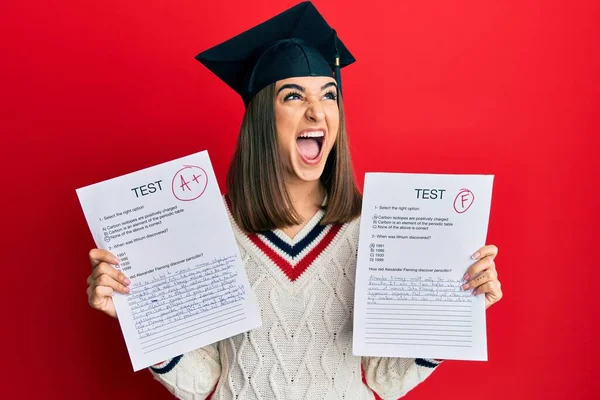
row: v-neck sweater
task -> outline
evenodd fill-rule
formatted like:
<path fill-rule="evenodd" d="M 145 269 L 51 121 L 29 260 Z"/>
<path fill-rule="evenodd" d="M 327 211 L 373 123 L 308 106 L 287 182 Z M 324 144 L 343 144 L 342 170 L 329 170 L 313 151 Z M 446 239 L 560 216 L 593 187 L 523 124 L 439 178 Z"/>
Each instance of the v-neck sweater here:
<path fill-rule="evenodd" d="M 180 399 L 212 399 L 216 400 L 249 399 L 277 400 L 334 399 L 360 400 L 367 399 L 399 399 L 430 375 L 440 362 L 429 359 L 370 357 L 352 356 L 352 328 L 355 278 L 360 218 L 344 224 L 320 225 L 325 211 L 319 210 L 292 239 L 278 229 L 257 234 L 246 234 L 238 226 L 227 206 L 229 218 L 249 281 L 259 305 L 262 321 L 261 327 L 171 359 L 149 368 L 155 378 L 165 385 L 170 392 Z"/>

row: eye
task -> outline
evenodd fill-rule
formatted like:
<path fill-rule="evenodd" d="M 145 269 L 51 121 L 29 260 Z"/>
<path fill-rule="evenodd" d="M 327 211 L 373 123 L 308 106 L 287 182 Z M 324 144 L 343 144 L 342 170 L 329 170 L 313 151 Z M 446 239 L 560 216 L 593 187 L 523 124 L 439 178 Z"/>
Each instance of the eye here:
<path fill-rule="evenodd" d="M 298 92 L 289 92 L 291 93 L 286 94 L 283 101 L 303 99 L 302 98 L 302 94 Z"/>
<path fill-rule="evenodd" d="M 337 93 L 334 91 L 330 91 L 325 94 L 324 98 L 333 100 L 337 100 Z"/>

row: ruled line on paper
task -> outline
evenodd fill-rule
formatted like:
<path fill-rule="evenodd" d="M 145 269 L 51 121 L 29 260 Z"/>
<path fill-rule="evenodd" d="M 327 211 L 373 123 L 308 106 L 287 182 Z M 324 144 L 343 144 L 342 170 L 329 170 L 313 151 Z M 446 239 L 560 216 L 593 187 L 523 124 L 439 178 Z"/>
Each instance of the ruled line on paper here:
<path fill-rule="evenodd" d="M 157 334 L 166 332 L 172 329 L 177 329 L 178 332 L 182 331 L 182 330 L 201 325 L 207 322 L 217 320 L 226 316 L 232 316 L 227 318 L 227 319 L 236 317 L 243 314 L 243 309 L 239 306 L 235 306 L 233 311 L 221 314 L 221 312 L 214 314 L 210 314 L 211 318 L 205 319 L 204 318 L 205 316 L 197 318 L 189 322 L 195 322 L 197 323 L 191 324 L 182 324 L 176 325 L 172 327 L 154 332 L 146 336 L 146 340 L 142 340 L 140 343 L 144 344 L 157 339 L 168 336 L 170 333 L 159 336 L 152 338 L 150 337 L 157 335 Z M 203 319 L 205 320 L 198 322 L 196 322 Z"/>
<path fill-rule="evenodd" d="M 225 326 L 235 324 L 233 323 L 239 322 L 245 319 L 245 317 L 243 317 L 238 319 L 230 321 L 226 323 L 203 331 L 197 332 L 194 334 L 162 345 L 162 346 L 151 349 L 145 349 L 144 353 L 147 354 L 171 345 L 200 335 L 214 330 Z"/>
<path fill-rule="evenodd" d="M 236 284 L 237 273 L 234 267 L 235 256 L 214 259 L 195 266 L 182 269 L 174 273 L 168 273 L 136 282 L 128 299 L 132 312 L 132 317 L 143 349 L 186 335 L 191 332 L 202 331 L 190 337 L 203 333 L 203 329 L 223 322 L 227 325 L 244 314 L 241 304 L 245 296 L 245 288 Z"/>
<path fill-rule="evenodd" d="M 367 286 L 367 303 L 365 317 L 366 322 L 364 340 L 370 344 L 381 344 L 424 345 L 470 347 L 473 340 L 472 335 L 470 293 L 460 289 L 462 281 L 453 279 L 422 277 L 407 277 L 370 275 Z"/>

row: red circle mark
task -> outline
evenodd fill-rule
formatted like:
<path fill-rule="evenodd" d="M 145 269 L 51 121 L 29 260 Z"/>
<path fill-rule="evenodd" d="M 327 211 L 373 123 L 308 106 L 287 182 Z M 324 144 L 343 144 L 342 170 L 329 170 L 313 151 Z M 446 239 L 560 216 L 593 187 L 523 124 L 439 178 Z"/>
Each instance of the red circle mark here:
<path fill-rule="evenodd" d="M 464 213 L 470 208 L 474 201 L 474 194 L 468 189 L 463 188 L 459 192 L 455 198 L 453 206 L 455 211 L 460 214 Z"/>
<path fill-rule="evenodd" d="M 208 184 L 208 177 L 205 170 L 201 167 L 190 165 L 185 165 L 184 167 L 177 171 L 172 181 L 172 193 L 179 201 L 192 201 L 198 199 L 205 191 Z"/>

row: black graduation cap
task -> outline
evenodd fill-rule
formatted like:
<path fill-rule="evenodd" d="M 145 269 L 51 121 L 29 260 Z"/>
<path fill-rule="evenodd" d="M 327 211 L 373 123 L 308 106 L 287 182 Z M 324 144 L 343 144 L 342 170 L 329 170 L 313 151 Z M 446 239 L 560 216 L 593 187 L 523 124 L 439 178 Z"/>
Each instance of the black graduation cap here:
<path fill-rule="evenodd" d="M 336 31 L 332 29 L 315 7 L 310 1 L 305 1 L 246 31 L 197 55 L 196 59 L 201 62 L 241 96 L 246 106 L 257 92 L 275 81 L 292 77 L 315 76 L 326 76 L 335 77 L 341 94 L 341 80 L 340 69 L 354 62 L 355 59 L 337 36 Z"/>

